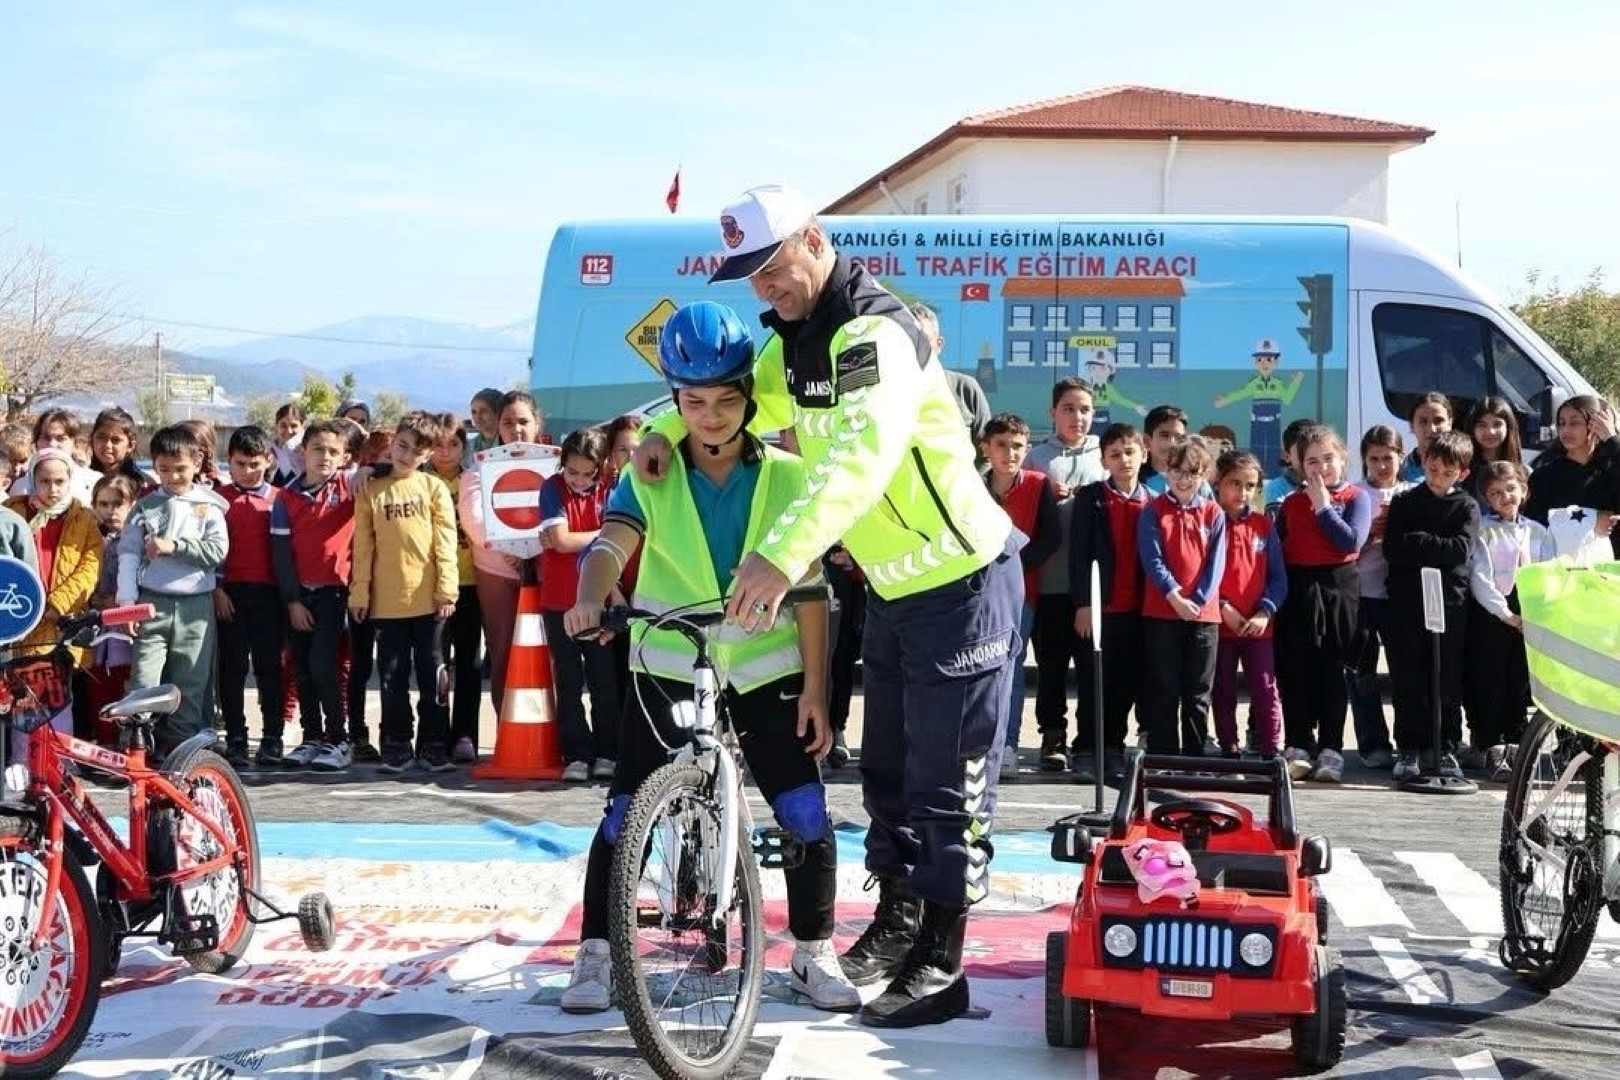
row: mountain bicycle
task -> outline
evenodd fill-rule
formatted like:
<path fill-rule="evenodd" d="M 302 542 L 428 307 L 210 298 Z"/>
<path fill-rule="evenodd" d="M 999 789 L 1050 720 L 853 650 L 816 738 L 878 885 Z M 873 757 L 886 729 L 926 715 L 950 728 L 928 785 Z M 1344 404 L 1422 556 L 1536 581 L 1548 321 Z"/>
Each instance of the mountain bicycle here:
<path fill-rule="evenodd" d="M 333 908 L 322 893 L 303 896 L 296 912 L 284 912 L 262 894 L 256 825 L 244 789 L 230 765 L 212 749 L 217 735 L 206 729 L 172 749 L 156 767 L 149 760 L 156 721 L 178 709 L 182 694 L 170 685 L 136 691 L 101 711 L 121 732 L 117 752 L 53 730 L 49 721 L 71 703 L 68 688 L 73 662 L 67 647 L 91 647 L 115 636 L 108 628 L 137 624 L 153 614 L 151 605 L 135 605 L 63 617 L 57 641 L 50 651 L 0 660 L 0 880 L 0 1077 L 32 1078 L 53 1076 L 73 1057 L 95 1018 L 102 981 L 114 973 L 124 938 L 153 937 L 199 972 L 218 974 L 230 970 L 244 955 L 258 924 L 296 918 L 306 947 L 318 952 L 331 948 L 335 935 Z M 128 841 L 121 840 L 87 796 L 79 772 L 94 771 L 128 785 Z M 11 732 L 26 736 L 27 762 L 5 763 Z M 97 888 L 92 891 L 86 872 L 96 863 Z"/>
<path fill-rule="evenodd" d="M 732 1072 L 752 1036 L 764 988 L 765 937 L 759 868 L 790 868 L 803 863 L 803 843 L 781 828 L 755 829 L 744 792 L 730 717 L 718 706 L 720 683 L 709 654 L 710 633 L 724 621 L 723 599 L 657 613 L 630 607 L 608 608 L 600 626 L 578 636 L 593 641 L 603 632 L 625 633 L 633 621 L 682 634 L 696 649 L 691 700 L 673 702 L 673 719 L 683 741 L 670 748 L 671 760 L 645 780 L 631 799 L 618 842 L 611 872 L 609 938 L 615 983 L 635 1045 L 659 1076 L 674 1080 L 716 1080 Z M 820 585 L 790 589 L 780 607 L 830 599 L 826 586 Z M 698 1023 L 686 1027 L 689 1012 Z M 667 1025 L 662 1014 L 677 1014 Z"/>

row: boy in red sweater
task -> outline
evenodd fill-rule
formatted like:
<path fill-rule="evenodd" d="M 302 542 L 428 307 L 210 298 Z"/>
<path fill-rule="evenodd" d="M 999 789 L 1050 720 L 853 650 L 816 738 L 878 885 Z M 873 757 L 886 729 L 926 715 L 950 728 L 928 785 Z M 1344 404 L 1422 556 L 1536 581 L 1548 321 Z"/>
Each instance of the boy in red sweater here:
<path fill-rule="evenodd" d="M 1076 497 L 1072 513 L 1069 584 L 1076 611 L 1074 632 L 1083 638 L 1093 636 L 1093 621 L 1100 611 L 1104 657 L 1104 767 L 1107 778 L 1122 776 L 1129 715 L 1139 700 L 1144 662 L 1141 613 L 1143 588 L 1142 566 L 1136 550 L 1139 519 L 1151 496 L 1138 478 L 1147 453 L 1143 435 L 1130 424 L 1116 423 L 1103 430 L 1100 453 L 1109 477 L 1084 487 Z M 1095 737 L 1092 725 L 1081 724 L 1077 738 L 1076 775 L 1080 782 L 1094 781 Z M 1091 595 L 1091 569 L 1094 562 L 1099 568 L 1100 597 Z"/>
<path fill-rule="evenodd" d="M 224 516 L 230 545 L 213 599 L 219 635 L 219 697 L 226 735 L 226 758 L 236 768 L 249 765 L 245 686 L 251 664 L 256 680 L 262 727 L 257 762 L 268 767 L 279 764 L 283 755 L 283 692 L 281 653 L 285 638 L 285 612 L 277 586 L 271 542 L 271 519 L 280 491 L 267 480 L 274 463 L 273 444 L 267 432 L 253 425 L 235 429 L 228 443 L 229 482 L 217 489 L 228 505 Z"/>
<path fill-rule="evenodd" d="M 1212 469 L 1213 457 L 1207 441 L 1197 435 L 1176 443 L 1166 455 L 1167 490 L 1149 502 L 1138 520 L 1137 549 L 1147 582 L 1142 605 L 1144 652 L 1151 659 L 1144 682 L 1140 723 L 1147 729 L 1150 753 L 1200 756 L 1204 753 L 1202 732 L 1207 731 L 1219 629 L 1218 592 L 1225 566 L 1226 518 L 1214 500 L 1199 494 Z"/>
<path fill-rule="evenodd" d="M 1030 428 L 1020 416 L 1004 412 L 987 423 L 978 449 L 985 462 L 985 477 L 988 490 L 1007 513 L 1015 526 L 1030 539 L 1019 554 L 1025 571 L 1025 601 L 1020 622 L 1020 657 L 1034 622 L 1042 565 L 1061 545 L 1063 537 L 1056 499 L 1044 473 L 1022 468 L 1030 448 Z M 999 767 L 1002 778 L 1018 776 L 1017 748 L 1025 695 L 1025 681 L 1021 665 L 1013 677 L 1008 725 Z"/>
<path fill-rule="evenodd" d="M 1271 622 L 1287 595 L 1287 573 L 1280 544 L 1270 517 L 1254 508 L 1255 495 L 1260 490 L 1262 471 L 1258 458 L 1253 453 L 1228 451 L 1216 463 L 1216 498 L 1227 519 L 1227 559 L 1218 598 L 1221 623 L 1213 692 L 1215 731 L 1224 757 L 1239 756 L 1237 720 L 1237 665 L 1241 662 L 1250 691 L 1250 725 L 1255 735 L 1255 747 L 1264 759 L 1277 754 L 1283 726 L 1274 662 Z"/>

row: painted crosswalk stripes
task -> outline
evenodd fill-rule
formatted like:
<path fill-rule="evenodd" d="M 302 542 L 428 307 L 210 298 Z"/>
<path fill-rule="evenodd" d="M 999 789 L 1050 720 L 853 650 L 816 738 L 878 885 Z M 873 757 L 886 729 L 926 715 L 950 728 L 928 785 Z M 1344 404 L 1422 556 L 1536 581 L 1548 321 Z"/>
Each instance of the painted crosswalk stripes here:
<path fill-rule="evenodd" d="M 1396 851 L 1394 857 L 1411 868 L 1422 882 L 1435 891 L 1439 899 L 1470 934 L 1483 934 L 1498 937 L 1503 933 L 1499 890 L 1482 875 L 1468 866 L 1453 852 L 1420 852 Z"/>
<path fill-rule="evenodd" d="M 1334 914 L 1343 926 L 1354 928 L 1396 926 L 1412 929 L 1412 924 L 1378 877 L 1365 864 L 1358 853 L 1348 847 L 1334 851 L 1332 871 L 1318 880 Z"/>

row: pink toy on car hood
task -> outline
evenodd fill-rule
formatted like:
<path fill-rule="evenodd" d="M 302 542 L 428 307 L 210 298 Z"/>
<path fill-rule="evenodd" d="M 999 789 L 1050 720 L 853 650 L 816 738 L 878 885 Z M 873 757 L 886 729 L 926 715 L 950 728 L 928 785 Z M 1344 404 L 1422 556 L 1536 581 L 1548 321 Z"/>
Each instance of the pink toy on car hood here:
<path fill-rule="evenodd" d="M 1137 883 L 1139 900 L 1150 903 L 1161 897 L 1167 896 L 1179 899 L 1183 908 L 1195 906 L 1201 886 L 1190 854 L 1180 842 L 1145 838 L 1126 848 L 1126 863 Z"/>

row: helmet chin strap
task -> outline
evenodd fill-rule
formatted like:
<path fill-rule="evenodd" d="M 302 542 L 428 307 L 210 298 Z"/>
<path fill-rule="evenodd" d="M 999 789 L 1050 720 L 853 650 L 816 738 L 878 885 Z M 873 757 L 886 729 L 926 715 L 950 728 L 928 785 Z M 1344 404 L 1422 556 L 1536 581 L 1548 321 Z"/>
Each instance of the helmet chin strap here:
<path fill-rule="evenodd" d="M 742 423 L 726 440 L 719 444 L 710 444 L 699 441 L 703 448 L 712 456 L 718 456 L 722 448 L 742 437 L 757 413 L 757 404 L 751 397 L 747 402 Z"/>

